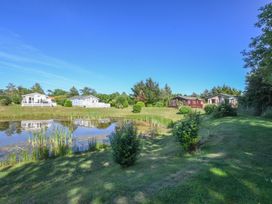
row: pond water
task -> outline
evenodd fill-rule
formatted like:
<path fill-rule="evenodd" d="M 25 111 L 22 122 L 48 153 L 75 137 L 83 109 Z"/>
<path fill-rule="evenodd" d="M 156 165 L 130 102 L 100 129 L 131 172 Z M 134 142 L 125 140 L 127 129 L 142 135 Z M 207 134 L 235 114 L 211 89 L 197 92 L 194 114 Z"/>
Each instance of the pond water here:
<path fill-rule="evenodd" d="M 93 120 L 89 120 L 77 119 L 72 121 L 50 120 L 30 120 L 14 121 L 10 121 L 0 122 L 0 159 L 17 148 L 23 147 L 27 144 L 29 139 L 37 132 L 43 131 L 48 135 L 55 129 L 63 129 L 72 133 L 73 138 L 76 142 L 77 146 L 84 149 L 88 145 L 88 141 L 93 138 L 98 142 L 105 143 L 109 143 L 109 135 L 114 131 L 117 123 L 109 119 Z"/>

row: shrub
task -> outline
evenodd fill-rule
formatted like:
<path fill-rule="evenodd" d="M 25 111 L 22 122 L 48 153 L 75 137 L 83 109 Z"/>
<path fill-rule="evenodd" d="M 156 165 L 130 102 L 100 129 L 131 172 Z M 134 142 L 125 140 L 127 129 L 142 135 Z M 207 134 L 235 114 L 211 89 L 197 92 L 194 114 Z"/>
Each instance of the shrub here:
<path fill-rule="evenodd" d="M 16 95 L 11 96 L 11 101 L 15 104 L 20 104 L 22 100 L 22 97 L 18 94 L 14 94 Z"/>
<path fill-rule="evenodd" d="M 11 99 L 7 96 L 0 96 L 0 106 L 6 106 L 11 104 L 12 103 Z"/>
<path fill-rule="evenodd" d="M 64 107 L 72 107 L 72 101 L 67 99 L 66 99 L 64 103 Z"/>
<path fill-rule="evenodd" d="M 193 120 L 194 121 L 199 125 L 201 121 L 200 114 L 200 112 L 195 111 L 193 112 L 192 112 L 186 115 L 186 119 L 189 120 Z"/>
<path fill-rule="evenodd" d="M 115 100 L 114 105 L 116 108 L 127 108 L 129 104 L 126 96 L 120 95 L 121 96 L 117 96 Z"/>
<path fill-rule="evenodd" d="M 138 101 L 136 104 L 140 105 L 142 108 L 145 107 L 145 103 L 141 101 Z"/>
<path fill-rule="evenodd" d="M 133 165 L 136 161 L 140 153 L 141 148 L 140 147 L 140 142 L 139 138 L 137 134 L 137 129 L 134 124 L 130 122 L 127 122 L 117 127 L 116 128 L 115 133 L 111 134 L 110 141 L 113 152 L 113 158 L 115 162 L 119 164 L 123 167 L 127 167 Z"/>
<path fill-rule="evenodd" d="M 262 116 L 266 118 L 272 118 L 272 107 L 267 108 L 263 113 Z"/>
<path fill-rule="evenodd" d="M 133 112 L 136 113 L 140 113 L 142 109 L 142 106 L 138 105 L 140 104 L 136 104 L 134 105 L 133 106 Z"/>
<path fill-rule="evenodd" d="M 55 96 L 54 98 L 57 104 L 63 106 L 64 106 L 65 101 L 67 100 L 67 96 L 65 95 L 61 95 L 59 96 Z"/>
<path fill-rule="evenodd" d="M 192 112 L 192 108 L 188 106 L 181 106 L 179 110 L 179 113 L 182 114 L 188 114 Z"/>
<path fill-rule="evenodd" d="M 182 147 L 185 151 L 187 151 L 191 152 L 196 150 L 198 144 L 200 139 L 198 134 L 199 128 L 199 117 L 198 115 L 194 115 L 194 116 L 184 121 L 179 121 L 175 124 L 173 129 L 172 132 L 173 136 L 175 136 L 180 143 Z"/>
<path fill-rule="evenodd" d="M 164 103 L 159 101 L 160 102 L 158 102 L 154 105 L 157 107 L 164 107 Z"/>
<path fill-rule="evenodd" d="M 217 106 L 213 104 L 209 104 L 205 106 L 204 109 L 205 113 L 208 115 L 212 114 L 215 110 L 216 110 Z"/>
<path fill-rule="evenodd" d="M 230 104 L 224 103 L 226 104 L 222 104 L 218 106 L 215 110 L 213 114 L 213 117 L 218 118 L 230 116 L 237 116 L 237 109 L 232 107 Z"/>
<path fill-rule="evenodd" d="M 145 106 L 148 107 L 153 107 L 153 105 L 149 103 Z"/>

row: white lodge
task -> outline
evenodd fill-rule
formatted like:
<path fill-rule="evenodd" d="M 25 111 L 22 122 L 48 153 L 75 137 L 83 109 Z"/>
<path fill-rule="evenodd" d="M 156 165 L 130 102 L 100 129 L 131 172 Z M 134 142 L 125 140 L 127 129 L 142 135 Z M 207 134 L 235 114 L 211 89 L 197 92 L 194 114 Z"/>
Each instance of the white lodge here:
<path fill-rule="evenodd" d="M 110 106 L 110 104 L 106 104 L 106 103 L 99 102 L 99 98 L 98 98 L 94 96 L 91 95 L 87 96 L 76 96 L 69 99 L 72 101 L 72 105 L 75 106 L 90 108 L 109 108 Z"/>
<path fill-rule="evenodd" d="M 32 94 L 27 94 L 22 96 L 22 100 L 21 105 L 24 106 L 39 106 L 43 107 L 46 106 L 53 107 L 57 105 L 56 103 L 52 101 L 49 97 L 43 94 L 37 93 L 30 93 Z"/>

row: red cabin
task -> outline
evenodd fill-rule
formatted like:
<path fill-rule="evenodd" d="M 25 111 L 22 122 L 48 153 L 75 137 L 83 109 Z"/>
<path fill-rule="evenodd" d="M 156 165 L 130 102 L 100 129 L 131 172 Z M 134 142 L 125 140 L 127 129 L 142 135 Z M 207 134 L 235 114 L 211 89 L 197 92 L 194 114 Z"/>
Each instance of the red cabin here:
<path fill-rule="evenodd" d="M 186 105 L 191 107 L 192 108 L 203 108 L 204 106 L 204 100 L 201 99 L 196 97 L 180 96 L 176 96 L 178 97 L 173 98 L 170 102 L 169 106 L 171 107 L 175 107 L 177 108 L 182 105 Z"/>

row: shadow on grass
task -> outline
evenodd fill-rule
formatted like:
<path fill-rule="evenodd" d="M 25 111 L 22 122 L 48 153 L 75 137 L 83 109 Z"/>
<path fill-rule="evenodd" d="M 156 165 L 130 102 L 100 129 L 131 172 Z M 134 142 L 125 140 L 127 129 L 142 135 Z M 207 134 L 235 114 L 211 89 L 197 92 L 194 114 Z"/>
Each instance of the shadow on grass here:
<path fill-rule="evenodd" d="M 112 161 L 110 151 L 90 153 L 26 164 L 4 169 L 0 173 L 0 203 L 39 203 L 43 202 L 50 203 L 142 203 L 146 202 L 155 203 L 267 203 L 272 200 L 270 193 L 272 185 L 271 178 L 272 178 L 271 157 L 263 155 L 271 155 L 272 134 L 271 133 L 272 123 L 264 120 L 240 118 L 226 118 L 224 119 L 211 121 L 212 135 L 199 153 L 195 155 L 185 155 L 181 157 L 180 148 L 173 137 L 168 136 L 145 140 L 144 148 L 140 158 L 134 166 L 126 169 L 122 169 Z M 217 140 L 218 136 L 222 139 Z"/>

